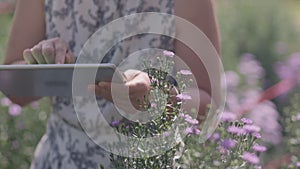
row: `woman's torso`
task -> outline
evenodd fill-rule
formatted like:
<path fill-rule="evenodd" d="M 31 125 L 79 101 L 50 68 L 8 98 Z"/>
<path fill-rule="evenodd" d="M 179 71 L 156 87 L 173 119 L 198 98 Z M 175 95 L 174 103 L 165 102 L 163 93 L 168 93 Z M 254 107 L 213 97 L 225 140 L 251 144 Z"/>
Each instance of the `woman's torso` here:
<path fill-rule="evenodd" d="M 81 0 L 45 0 L 46 24 L 46 39 L 60 37 L 66 41 L 74 55 L 78 56 L 83 46 L 90 36 L 100 28 L 112 21 L 126 15 L 144 12 L 159 12 L 173 14 L 174 8 L 173 0 Z M 52 97 L 52 103 L 53 109 L 48 122 L 46 135 L 44 136 L 36 150 L 35 157 L 32 168 L 87 168 L 95 168 L 97 163 L 102 163 L 106 166 L 109 166 L 109 154 L 105 152 L 91 140 L 88 137 L 82 130 L 75 111 L 72 98 L 68 97 Z M 111 62 L 117 65 L 130 54 L 140 49 L 149 48 L 158 48 L 172 50 L 173 46 L 173 42 L 171 38 L 167 38 L 157 35 L 146 35 L 143 37 L 133 37 L 127 40 L 126 43 L 119 43 L 106 55 L 102 62 Z M 99 106 L 106 107 L 106 110 L 110 110 L 109 114 L 116 111 L 111 103 L 99 98 Z"/>

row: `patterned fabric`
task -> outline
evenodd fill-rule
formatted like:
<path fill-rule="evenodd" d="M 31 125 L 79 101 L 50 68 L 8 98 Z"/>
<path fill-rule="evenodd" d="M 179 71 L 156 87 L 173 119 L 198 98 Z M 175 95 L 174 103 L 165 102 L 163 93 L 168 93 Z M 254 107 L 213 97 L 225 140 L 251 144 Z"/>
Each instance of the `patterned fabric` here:
<path fill-rule="evenodd" d="M 116 19 L 130 14 L 144 12 L 159 12 L 173 14 L 173 7 L 174 5 L 172 0 L 79 0 L 45 0 L 46 24 L 46 39 L 60 37 L 68 43 L 72 52 L 77 56 L 88 38 L 99 28 Z M 48 121 L 46 132 L 37 147 L 31 169 L 94 169 L 99 168 L 100 164 L 105 168 L 114 168 L 113 164 L 110 163 L 109 154 L 94 143 L 82 130 L 75 112 L 72 98 L 66 97 L 52 97 L 53 110 Z M 129 54 L 140 49 L 149 48 L 173 49 L 172 40 L 163 36 L 155 35 L 145 35 L 143 36 L 135 36 L 117 44 L 105 57 L 101 62 L 111 62 L 117 65 Z M 109 110 L 108 114 L 115 112 L 111 103 L 103 99 L 99 99 L 98 103 L 100 107 L 107 107 L 104 109 Z"/>

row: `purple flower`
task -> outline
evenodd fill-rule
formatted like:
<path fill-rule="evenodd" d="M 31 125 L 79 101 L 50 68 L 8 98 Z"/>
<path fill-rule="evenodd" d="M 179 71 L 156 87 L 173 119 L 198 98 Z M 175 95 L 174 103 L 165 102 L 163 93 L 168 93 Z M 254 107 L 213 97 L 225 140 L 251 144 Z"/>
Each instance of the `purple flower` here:
<path fill-rule="evenodd" d="M 232 139 L 224 139 L 221 143 L 220 145 L 226 149 L 229 150 L 235 147 L 237 143 L 237 141 Z"/>
<path fill-rule="evenodd" d="M 194 129 L 191 127 L 187 127 L 189 128 L 186 128 L 185 132 L 188 134 L 193 134 L 194 133 Z"/>
<path fill-rule="evenodd" d="M 258 126 L 262 129 L 261 133 L 263 141 L 269 142 L 273 144 L 277 144 L 281 142 L 282 136 L 281 127 L 279 123 L 278 122 L 279 114 L 277 110 L 276 111 L 276 107 L 272 102 L 266 101 L 258 105 L 248 114 L 252 121 L 253 119 L 254 124 Z"/>
<path fill-rule="evenodd" d="M 260 132 L 261 128 L 259 126 L 253 125 L 245 125 L 244 124 L 243 129 L 245 129 L 246 132 L 251 133 L 255 133 Z"/>
<path fill-rule="evenodd" d="M 223 112 L 221 115 L 221 121 L 224 122 L 230 122 L 236 120 L 237 116 L 233 113 L 229 112 Z"/>
<path fill-rule="evenodd" d="M 218 133 L 214 133 L 207 138 L 212 141 L 216 141 L 220 139 L 220 134 Z"/>
<path fill-rule="evenodd" d="M 114 126 L 118 126 L 120 123 L 120 121 L 118 120 L 116 120 L 112 122 L 111 125 Z"/>
<path fill-rule="evenodd" d="M 254 55 L 247 53 L 243 55 L 240 63 L 239 64 L 238 69 L 241 74 L 245 75 L 249 84 L 255 84 L 257 80 L 264 76 L 265 72 L 258 61 L 254 59 Z"/>
<path fill-rule="evenodd" d="M 199 135 L 201 131 L 199 129 L 192 127 L 188 127 L 188 129 L 187 127 L 185 131 L 186 133 L 187 134 L 194 134 Z"/>
<path fill-rule="evenodd" d="M 163 51 L 163 55 L 165 56 L 172 57 L 175 55 L 173 52 L 169 51 L 165 51 L 167 50 Z"/>
<path fill-rule="evenodd" d="M 240 80 L 240 79 L 236 72 L 232 71 L 227 71 L 225 74 L 227 88 L 234 88 L 239 84 Z"/>
<path fill-rule="evenodd" d="M 181 100 L 190 100 L 193 98 L 191 96 L 183 93 L 179 94 L 176 96 L 176 97 Z"/>
<path fill-rule="evenodd" d="M 192 75 L 192 72 L 189 70 L 180 70 L 179 73 L 183 75 Z"/>
<path fill-rule="evenodd" d="M 6 97 L 4 98 L 2 98 L 1 101 L 1 105 L 4 106 L 10 106 L 12 103 L 10 99 Z"/>
<path fill-rule="evenodd" d="M 197 128 L 194 128 L 194 134 L 199 135 L 201 134 L 201 130 Z"/>
<path fill-rule="evenodd" d="M 252 147 L 254 151 L 260 152 L 264 152 L 268 149 L 266 147 L 261 145 L 256 144 Z"/>
<path fill-rule="evenodd" d="M 192 125 L 196 125 L 200 123 L 199 122 L 197 119 L 194 119 L 190 116 L 186 116 L 185 121 Z"/>
<path fill-rule="evenodd" d="M 248 152 L 244 152 L 242 156 L 242 160 L 243 159 L 248 162 L 252 164 L 259 164 L 259 159 L 255 154 Z"/>
<path fill-rule="evenodd" d="M 244 134 L 245 132 L 246 131 L 242 128 L 241 128 L 234 126 L 229 126 L 227 129 L 228 132 L 233 134 L 240 135 Z"/>
<path fill-rule="evenodd" d="M 163 133 L 164 137 L 168 137 L 170 134 L 170 133 L 166 131 Z"/>
<path fill-rule="evenodd" d="M 298 167 L 300 167 L 300 162 L 297 162 L 296 165 Z"/>
<path fill-rule="evenodd" d="M 275 70 L 277 74 L 278 74 L 281 79 L 287 79 L 289 78 L 294 79 L 296 80 L 297 78 L 299 82 L 300 80 L 300 79 L 298 75 L 300 70 L 300 52 L 299 52 L 291 55 L 286 63 L 278 62 L 275 66 Z"/>
<path fill-rule="evenodd" d="M 252 133 L 253 136 L 258 139 L 261 138 L 261 134 L 259 133 Z"/>
<path fill-rule="evenodd" d="M 300 112 L 296 117 L 297 120 L 300 121 Z"/>
<path fill-rule="evenodd" d="M 253 121 L 250 119 L 246 118 L 242 118 L 241 121 L 245 124 L 253 124 Z"/>
<path fill-rule="evenodd" d="M 156 108 L 157 107 L 157 103 L 153 102 L 151 102 L 151 108 Z"/>
<path fill-rule="evenodd" d="M 22 109 L 19 105 L 15 104 L 13 104 L 9 106 L 9 108 L 8 113 L 12 116 L 17 116 L 21 114 Z"/>
<path fill-rule="evenodd" d="M 226 104 L 228 108 L 228 111 L 233 112 L 238 112 L 240 108 L 240 105 L 239 100 L 236 94 L 230 93 L 228 93 L 226 97 Z M 233 119 L 236 120 L 236 118 Z"/>
<path fill-rule="evenodd" d="M 178 116 L 182 118 L 185 118 L 185 114 L 184 113 L 180 113 Z"/>
<path fill-rule="evenodd" d="M 296 53 L 295 53 L 291 55 L 287 62 L 290 67 L 295 70 L 299 70 L 300 68 L 300 52 Z"/>
<path fill-rule="evenodd" d="M 281 62 L 277 62 L 274 67 L 276 74 L 278 75 L 280 79 L 285 79 L 292 78 L 293 76 L 293 72 L 290 67 L 286 65 L 287 64 Z"/>

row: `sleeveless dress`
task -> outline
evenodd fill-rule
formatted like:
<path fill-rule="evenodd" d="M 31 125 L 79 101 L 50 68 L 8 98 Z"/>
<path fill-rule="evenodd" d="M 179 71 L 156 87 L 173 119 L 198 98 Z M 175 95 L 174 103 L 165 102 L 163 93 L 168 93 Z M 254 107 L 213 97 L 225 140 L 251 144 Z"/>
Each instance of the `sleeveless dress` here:
<path fill-rule="evenodd" d="M 173 10 L 174 5 L 172 0 L 45 0 L 46 24 L 46 39 L 60 37 L 66 41 L 74 55 L 77 56 L 88 38 L 101 27 L 118 18 L 131 14 L 143 12 L 159 12 L 173 14 Z M 31 165 L 31 169 L 94 169 L 99 168 L 100 164 L 106 169 L 115 168 L 110 161 L 110 153 L 104 150 L 90 139 L 82 129 L 75 112 L 72 98 L 68 97 L 52 97 L 52 111 L 48 121 L 45 135 L 42 138 L 36 149 L 33 160 Z M 116 65 L 129 54 L 140 49 L 147 48 L 159 48 L 169 50 L 173 50 L 173 42 L 170 37 L 156 36 L 133 37 L 127 40 L 126 46 L 122 43 L 116 45 L 105 57 L 101 62 L 112 62 Z M 100 106 L 108 107 L 113 104 L 103 99 Z"/>

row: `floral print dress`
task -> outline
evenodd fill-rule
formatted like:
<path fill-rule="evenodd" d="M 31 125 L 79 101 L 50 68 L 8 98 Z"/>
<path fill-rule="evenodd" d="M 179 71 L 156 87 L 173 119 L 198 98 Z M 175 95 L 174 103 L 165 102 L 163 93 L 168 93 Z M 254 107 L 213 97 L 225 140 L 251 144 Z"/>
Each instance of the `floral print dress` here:
<path fill-rule="evenodd" d="M 173 10 L 174 5 L 172 0 L 45 0 L 46 28 L 46 39 L 59 37 L 65 40 L 68 44 L 72 52 L 77 56 L 88 38 L 101 27 L 116 19 L 130 14 L 144 12 L 159 12 L 173 14 Z M 31 166 L 31 169 L 96 169 L 101 165 L 105 168 L 115 168 L 110 161 L 110 153 L 104 150 L 92 141 L 82 129 L 75 112 L 72 98 L 68 97 L 52 97 L 52 110 L 47 125 L 46 132 L 37 146 Z M 157 35 L 150 36 L 146 35 L 142 37 L 133 37 L 126 40 L 126 45 L 122 43 L 117 44 L 104 58 L 101 62 L 112 62 L 117 65 L 129 54 L 140 49 L 147 48 L 158 48 L 172 50 L 173 46 L 173 39 Z M 110 114 L 115 111 L 111 103 L 103 99 L 99 99 L 99 106 L 106 107 Z"/>

